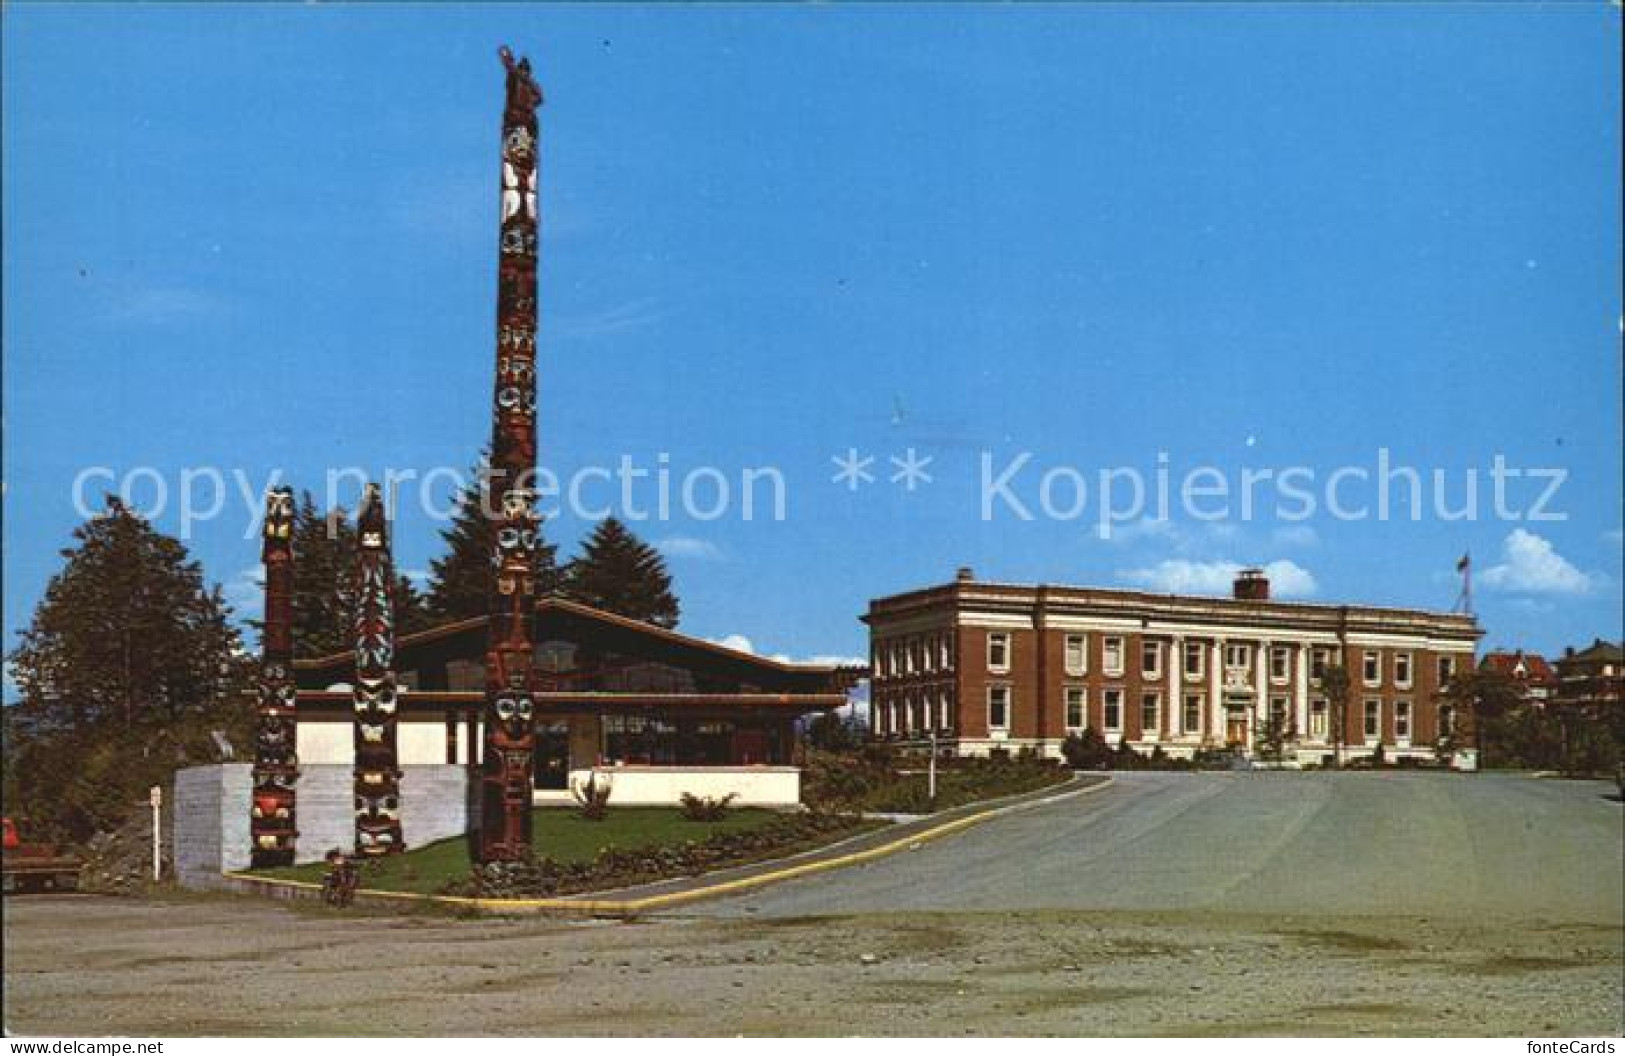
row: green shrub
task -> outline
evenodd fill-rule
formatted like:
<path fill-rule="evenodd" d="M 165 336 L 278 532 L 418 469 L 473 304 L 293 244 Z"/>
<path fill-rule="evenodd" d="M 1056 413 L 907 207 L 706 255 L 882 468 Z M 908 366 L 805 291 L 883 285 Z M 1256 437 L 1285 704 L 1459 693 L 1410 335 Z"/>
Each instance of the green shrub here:
<path fill-rule="evenodd" d="M 730 805 L 738 797 L 733 792 L 720 797 L 698 796 L 685 792 L 680 797 L 682 815 L 687 821 L 702 822 L 713 822 L 722 820 L 726 815 Z"/>

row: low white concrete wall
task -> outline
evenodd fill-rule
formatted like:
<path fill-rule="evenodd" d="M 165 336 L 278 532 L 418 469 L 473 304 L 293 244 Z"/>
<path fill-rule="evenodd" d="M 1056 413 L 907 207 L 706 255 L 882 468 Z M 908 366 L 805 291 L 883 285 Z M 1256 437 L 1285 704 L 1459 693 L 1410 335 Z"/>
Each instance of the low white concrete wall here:
<path fill-rule="evenodd" d="M 779 766 L 718 767 L 714 766 L 652 766 L 630 765 L 571 770 L 571 784 L 583 783 L 595 775 L 612 784 L 610 806 L 673 806 L 679 804 L 684 793 L 713 798 L 733 794 L 733 806 L 792 807 L 800 803 L 800 769 L 795 767 Z M 538 796 L 538 802 L 558 803 L 558 793 Z"/>
<path fill-rule="evenodd" d="M 176 773 L 171 794 L 175 876 L 181 887 L 205 889 L 221 887 L 221 872 L 246 868 L 249 864 L 249 826 L 252 790 L 251 766 L 247 764 L 219 764 L 182 769 Z"/>
<path fill-rule="evenodd" d="M 220 873 L 249 868 L 252 779 L 250 764 L 223 764 L 179 770 L 173 789 L 176 879 L 187 888 L 221 887 Z M 296 788 L 296 863 L 319 861 L 332 847 L 354 848 L 354 776 L 350 764 L 302 764 Z M 408 849 L 465 833 L 469 826 L 469 769 L 442 763 L 435 765 L 403 765 L 401 784 L 401 822 Z"/>

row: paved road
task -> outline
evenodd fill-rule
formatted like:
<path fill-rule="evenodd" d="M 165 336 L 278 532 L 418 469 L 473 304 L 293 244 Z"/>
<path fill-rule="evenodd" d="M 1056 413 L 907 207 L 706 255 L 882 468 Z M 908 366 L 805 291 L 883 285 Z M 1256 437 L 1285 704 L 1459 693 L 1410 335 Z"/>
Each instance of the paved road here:
<path fill-rule="evenodd" d="M 995 820 L 959 836 L 843 873 L 784 884 L 698 909 L 702 912 L 782 916 L 937 910 L 1137 910 L 1462 918 L 1619 924 L 1625 911 L 1621 810 L 1610 785 L 1493 774 L 1359 773 L 1282 773 L 1231 774 L 1121 773 L 1109 789 Z"/>

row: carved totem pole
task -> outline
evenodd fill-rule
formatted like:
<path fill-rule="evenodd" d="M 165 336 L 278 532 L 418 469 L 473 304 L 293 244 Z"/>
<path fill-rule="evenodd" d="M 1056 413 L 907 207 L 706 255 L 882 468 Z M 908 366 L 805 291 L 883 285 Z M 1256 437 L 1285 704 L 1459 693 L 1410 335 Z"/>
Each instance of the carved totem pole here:
<path fill-rule="evenodd" d="M 298 775 L 296 752 L 296 686 L 292 677 L 293 554 L 292 539 L 294 508 L 292 488 L 282 487 L 267 492 L 263 528 L 262 556 L 265 579 L 265 597 L 262 636 L 262 661 L 257 712 L 255 765 L 252 770 L 251 863 L 255 868 L 293 865 L 297 832 L 295 825 L 295 783 Z"/>
<path fill-rule="evenodd" d="M 394 578 L 384 505 L 378 485 L 367 485 L 358 516 L 355 637 L 354 740 L 355 849 L 360 856 L 382 856 L 404 850 L 400 816 L 400 777 L 397 750 L 397 687 L 393 668 L 395 635 L 392 596 Z"/>
<path fill-rule="evenodd" d="M 527 59 L 516 60 L 506 47 L 499 52 L 507 72 L 503 129 L 496 372 L 491 467 L 484 494 L 485 515 L 499 519 L 486 662 L 478 856 L 483 861 L 523 858 L 529 847 L 535 700 L 539 685 L 533 659 L 532 632 L 538 528 L 533 485 L 536 457 L 537 192 L 538 130 L 536 110 L 543 100 Z"/>

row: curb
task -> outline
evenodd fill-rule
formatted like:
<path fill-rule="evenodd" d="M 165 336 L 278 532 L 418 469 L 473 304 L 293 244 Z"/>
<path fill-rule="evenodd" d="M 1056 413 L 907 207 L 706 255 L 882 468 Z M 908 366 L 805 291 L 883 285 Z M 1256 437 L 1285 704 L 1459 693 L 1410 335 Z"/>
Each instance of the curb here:
<path fill-rule="evenodd" d="M 600 918 L 626 918 L 814 874 L 871 862 L 957 833 L 995 817 L 1092 793 L 1110 786 L 1114 780 L 1109 777 L 1051 795 L 1006 804 L 954 818 L 923 830 L 899 835 L 895 839 L 867 849 L 673 892 L 623 899 L 565 897 L 524 899 L 502 899 L 361 889 L 356 892 L 356 901 L 381 901 L 429 904 L 494 913 L 554 913 Z M 308 882 L 265 878 L 238 872 L 222 873 L 229 886 L 237 890 L 286 898 L 320 894 L 321 885 Z"/>

